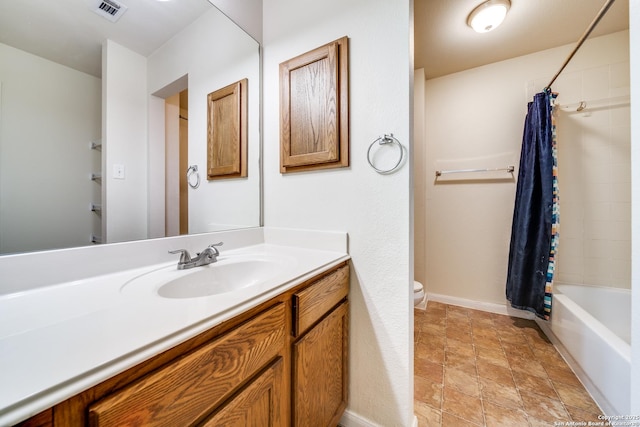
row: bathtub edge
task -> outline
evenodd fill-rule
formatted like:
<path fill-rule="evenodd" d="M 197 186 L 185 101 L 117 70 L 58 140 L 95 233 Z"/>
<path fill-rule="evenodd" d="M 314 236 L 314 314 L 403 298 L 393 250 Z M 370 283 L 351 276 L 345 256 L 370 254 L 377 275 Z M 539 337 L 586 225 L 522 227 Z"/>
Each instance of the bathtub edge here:
<path fill-rule="evenodd" d="M 582 384 L 592 397 L 601 410 L 606 415 L 613 415 L 617 412 L 607 398 L 602 394 L 573 357 L 552 330 L 550 323 L 536 317 L 535 321 L 549 339 Z"/>

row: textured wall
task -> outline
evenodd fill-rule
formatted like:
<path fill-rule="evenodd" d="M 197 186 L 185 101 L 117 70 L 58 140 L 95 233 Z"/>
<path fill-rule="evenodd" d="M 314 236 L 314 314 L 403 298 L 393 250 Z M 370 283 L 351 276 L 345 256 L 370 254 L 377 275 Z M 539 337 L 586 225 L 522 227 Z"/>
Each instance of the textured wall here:
<path fill-rule="evenodd" d="M 265 226 L 334 230 L 343 230 L 349 232 L 349 251 L 353 259 L 351 287 L 350 374 L 350 400 L 347 417 L 342 421 L 348 425 L 362 425 L 366 422 L 387 426 L 408 426 L 413 422 L 412 299 L 410 292 L 412 273 L 410 216 L 410 166 L 407 162 L 396 174 L 380 175 L 367 164 L 366 155 L 369 144 L 384 133 L 393 133 L 408 149 L 411 136 L 411 87 L 410 40 L 411 22 L 409 1 L 363 0 L 332 0 L 320 2 L 302 2 L 295 0 L 265 0 L 264 5 L 264 152 Z M 281 175 L 279 169 L 279 63 L 346 35 L 350 38 L 350 64 L 351 166 L 346 168 Z"/>

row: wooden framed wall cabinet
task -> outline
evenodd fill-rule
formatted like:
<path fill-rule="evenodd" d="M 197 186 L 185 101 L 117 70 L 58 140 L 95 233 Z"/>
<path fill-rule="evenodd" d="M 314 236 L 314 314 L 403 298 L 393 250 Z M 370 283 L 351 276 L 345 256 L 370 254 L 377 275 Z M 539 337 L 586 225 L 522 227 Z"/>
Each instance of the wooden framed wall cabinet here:
<path fill-rule="evenodd" d="M 280 64 L 280 172 L 284 173 L 297 171 L 343 167 L 349 166 L 349 103 L 348 38 L 346 36 Z"/>
<path fill-rule="evenodd" d="M 248 80 L 244 79 L 208 94 L 207 100 L 208 107 L 207 152 L 207 180 L 247 177 L 247 171 L 247 94 Z"/>

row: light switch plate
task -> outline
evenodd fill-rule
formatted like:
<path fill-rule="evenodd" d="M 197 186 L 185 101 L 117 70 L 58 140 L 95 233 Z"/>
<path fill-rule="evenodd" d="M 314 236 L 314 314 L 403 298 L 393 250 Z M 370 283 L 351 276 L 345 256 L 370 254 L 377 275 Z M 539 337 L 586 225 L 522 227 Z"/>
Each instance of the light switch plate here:
<path fill-rule="evenodd" d="M 116 179 L 125 179 L 125 166 L 122 164 L 114 164 L 113 167 L 113 178 Z"/>

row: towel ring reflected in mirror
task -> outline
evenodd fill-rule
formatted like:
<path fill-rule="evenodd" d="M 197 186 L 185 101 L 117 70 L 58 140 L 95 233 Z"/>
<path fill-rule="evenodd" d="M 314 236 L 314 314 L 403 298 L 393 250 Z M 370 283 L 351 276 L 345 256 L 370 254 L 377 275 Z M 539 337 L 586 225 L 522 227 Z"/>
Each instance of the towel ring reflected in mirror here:
<path fill-rule="evenodd" d="M 377 172 L 381 174 L 389 174 L 394 172 L 401 167 L 402 164 L 405 157 L 405 150 L 404 146 L 400 143 L 398 139 L 393 136 L 393 134 L 384 134 L 384 136 L 378 138 L 372 142 L 368 149 L 367 154 L 367 158 L 368 162 L 373 169 Z M 373 163 L 371 155 L 372 149 L 376 144 L 376 142 L 380 146 L 391 144 L 397 144 L 400 154 L 397 161 L 391 168 L 385 169 L 381 169 L 376 167 Z"/>
<path fill-rule="evenodd" d="M 194 189 L 198 188 L 200 184 L 200 176 L 198 172 L 198 166 L 196 165 L 191 165 L 188 169 L 186 174 L 187 176 L 187 181 L 190 187 Z M 192 177 L 195 176 L 195 183 L 193 182 Z"/>

